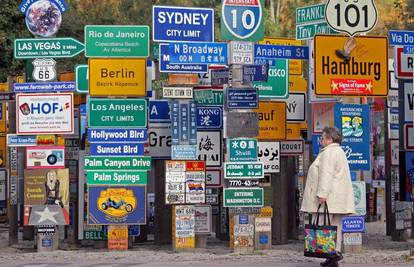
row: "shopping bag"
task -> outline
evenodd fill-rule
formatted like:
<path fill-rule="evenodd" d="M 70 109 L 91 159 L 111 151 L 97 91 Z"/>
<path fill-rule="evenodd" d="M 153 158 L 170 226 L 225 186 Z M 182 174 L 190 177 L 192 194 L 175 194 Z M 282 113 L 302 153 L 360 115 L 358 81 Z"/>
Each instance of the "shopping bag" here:
<path fill-rule="evenodd" d="M 305 240 L 304 247 L 304 256 L 308 257 L 325 258 L 329 258 L 335 255 L 335 251 L 337 238 L 337 226 L 331 226 L 328 207 L 325 202 L 324 214 L 323 212 L 324 220 L 323 225 L 319 225 L 319 218 L 321 205 L 319 205 L 316 218 L 311 224 L 306 224 L 304 230 Z"/>

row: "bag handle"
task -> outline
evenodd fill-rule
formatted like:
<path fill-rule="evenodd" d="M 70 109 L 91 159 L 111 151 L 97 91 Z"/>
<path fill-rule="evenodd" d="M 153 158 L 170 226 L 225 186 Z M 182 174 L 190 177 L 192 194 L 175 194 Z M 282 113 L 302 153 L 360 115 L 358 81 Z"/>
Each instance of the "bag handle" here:
<path fill-rule="evenodd" d="M 323 214 L 324 218 L 324 225 L 327 225 L 326 223 L 326 219 L 328 219 L 328 227 L 329 226 L 331 226 L 330 216 L 328 207 L 327 203 L 325 202 Z M 319 226 L 319 219 L 320 213 L 319 211 L 322 205 L 323 204 L 319 204 L 317 211 L 316 226 Z"/>

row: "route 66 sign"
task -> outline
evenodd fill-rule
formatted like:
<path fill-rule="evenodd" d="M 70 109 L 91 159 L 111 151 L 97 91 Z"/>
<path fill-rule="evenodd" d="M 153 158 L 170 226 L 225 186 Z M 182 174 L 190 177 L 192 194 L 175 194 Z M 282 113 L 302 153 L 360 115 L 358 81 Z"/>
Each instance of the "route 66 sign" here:
<path fill-rule="evenodd" d="M 337 31 L 346 33 L 352 36 L 358 33 L 366 33 L 372 30 L 375 26 L 377 22 L 378 16 L 377 9 L 375 5 L 374 0 L 329 0 L 326 6 L 326 19 L 329 26 Z"/>
<path fill-rule="evenodd" d="M 45 82 L 55 80 L 56 76 L 56 71 L 55 69 L 56 61 L 52 59 L 35 59 L 32 63 L 34 67 L 33 71 L 32 76 L 35 81 L 41 82 Z"/>
<path fill-rule="evenodd" d="M 259 41 L 264 38 L 263 13 L 264 0 L 223 0 L 222 3 L 221 30 L 221 38 L 227 40 L 240 40 Z"/>

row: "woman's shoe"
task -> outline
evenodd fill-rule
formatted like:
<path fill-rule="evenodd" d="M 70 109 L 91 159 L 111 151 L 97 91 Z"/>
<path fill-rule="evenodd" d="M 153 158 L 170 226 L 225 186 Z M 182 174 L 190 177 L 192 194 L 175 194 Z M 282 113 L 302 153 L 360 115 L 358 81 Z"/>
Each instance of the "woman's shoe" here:
<path fill-rule="evenodd" d="M 338 263 L 337 261 L 330 258 L 326 259 L 324 262 L 320 263 L 321 266 L 324 267 L 338 267 Z"/>

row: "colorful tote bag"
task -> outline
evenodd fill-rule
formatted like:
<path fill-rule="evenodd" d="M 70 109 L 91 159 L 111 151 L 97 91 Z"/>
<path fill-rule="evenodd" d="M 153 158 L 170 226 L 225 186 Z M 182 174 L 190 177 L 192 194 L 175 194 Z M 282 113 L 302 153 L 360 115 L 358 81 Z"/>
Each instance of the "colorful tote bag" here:
<path fill-rule="evenodd" d="M 330 221 L 328 208 L 325 203 L 325 207 L 323 215 L 324 217 L 324 221 L 323 225 L 319 225 L 319 210 L 322 205 L 319 205 L 317 213 L 316 220 L 311 224 L 305 224 L 304 234 L 305 238 L 304 239 L 305 242 L 304 247 L 304 256 L 309 257 L 324 258 L 328 258 L 332 257 L 335 253 L 336 244 L 337 238 L 337 226 L 331 226 Z"/>

